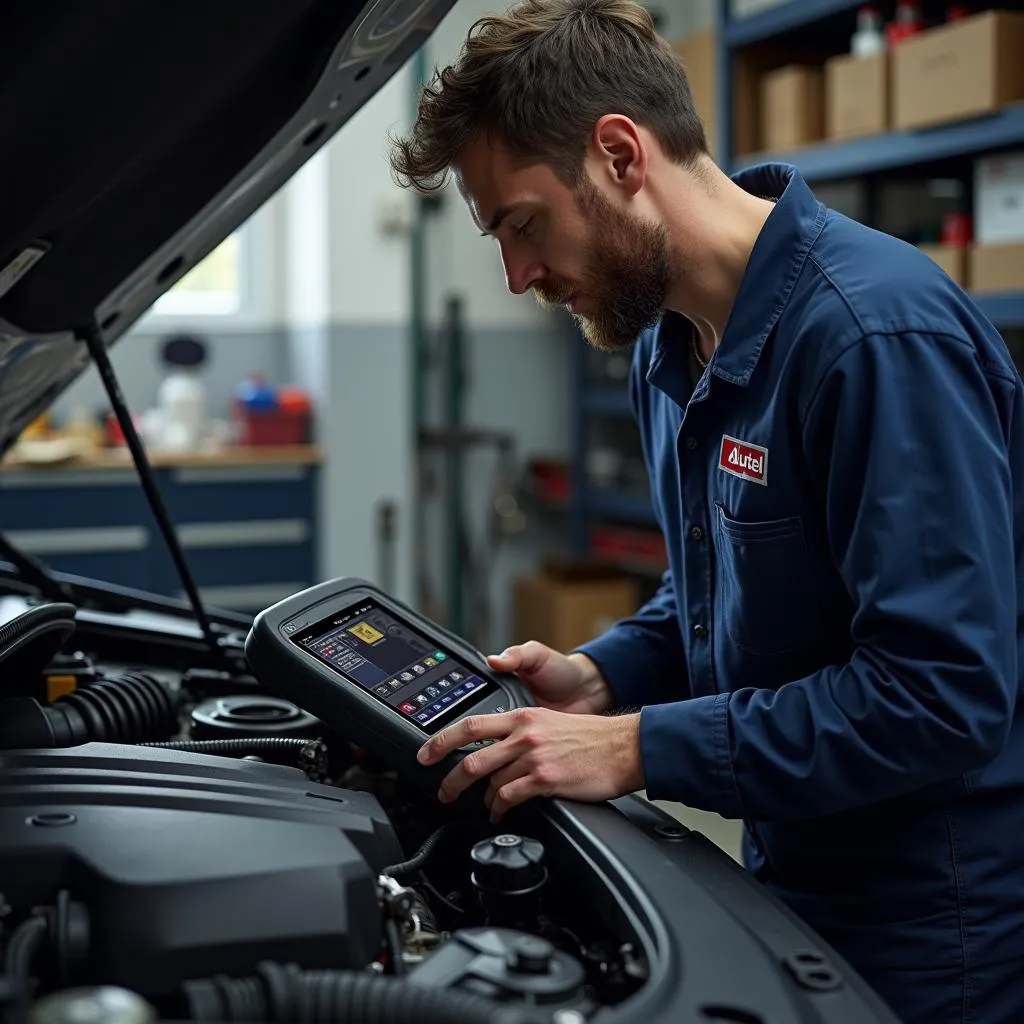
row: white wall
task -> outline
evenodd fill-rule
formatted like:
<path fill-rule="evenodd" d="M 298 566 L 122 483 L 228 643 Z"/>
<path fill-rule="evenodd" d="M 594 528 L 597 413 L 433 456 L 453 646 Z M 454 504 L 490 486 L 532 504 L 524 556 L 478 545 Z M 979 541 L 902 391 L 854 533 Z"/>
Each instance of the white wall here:
<path fill-rule="evenodd" d="M 411 198 L 393 183 L 387 159 L 387 132 L 407 126 L 412 105 L 411 72 L 408 65 L 344 127 L 326 148 L 330 181 L 328 220 L 330 235 L 329 313 L 333 322 L 405 323 L 409 317 L 410 259 L 406 235 L 384 233 L 380 218 L 396 204 L 411 218 Z"/>

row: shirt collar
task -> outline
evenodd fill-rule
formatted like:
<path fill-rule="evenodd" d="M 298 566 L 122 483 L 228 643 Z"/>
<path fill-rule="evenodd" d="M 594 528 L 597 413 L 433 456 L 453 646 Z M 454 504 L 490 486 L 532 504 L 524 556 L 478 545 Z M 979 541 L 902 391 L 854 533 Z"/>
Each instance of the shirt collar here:
<path fill-rule="evenodd" d="M 710 373 L 741 386 L 747 386 L 769 333 L 785 309 L 809 251 L 824 225 L 826 210 L 794 167 L 784 164 L 766 162 L 733 175 L 732 180 L 752 194 L 777 200 L 755 243 L 719 345 L 710 364 Z M 680 315 L 668 313 L 662 318 L 647 375 L 648 381 L 675 398 L 681 369 L 687 366 L 689 333 L 680 326 Z M 706 372 L 701 384 L 709 380 Z"/>

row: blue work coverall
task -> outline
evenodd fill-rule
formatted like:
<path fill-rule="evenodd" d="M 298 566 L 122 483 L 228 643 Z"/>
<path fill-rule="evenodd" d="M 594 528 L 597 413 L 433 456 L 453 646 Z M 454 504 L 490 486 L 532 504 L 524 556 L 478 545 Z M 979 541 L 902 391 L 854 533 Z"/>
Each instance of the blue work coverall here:
<path fill-rule="evenodd" d="M 688 320 L 669 312 L 635 346 L 630 392 L 670 566 L 655 597 L 634 616 L 582 648 L 606 674 L 621 707 L 640 708 L 640 742 L 647 794 L 746 821 L 744 852 L 749 869 L 850 960 L 908 1024 L 1003 1024 L 1024 1020 L 1024 732 L 1019 694 L 1024 536 L 1024 391 L 1004 341 L 975 305 L 925 254 L 822 206 L 793 167 L 767 163 L 735 177 L 749 193 L 778 199 L 753 250 L 719 347 L 694 386 Z"/>

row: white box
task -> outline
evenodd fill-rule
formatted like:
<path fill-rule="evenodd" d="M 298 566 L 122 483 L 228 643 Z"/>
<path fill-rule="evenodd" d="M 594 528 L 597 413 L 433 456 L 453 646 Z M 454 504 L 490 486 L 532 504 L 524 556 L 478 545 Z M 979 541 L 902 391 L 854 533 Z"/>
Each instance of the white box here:
<path fill-rule="evenodd" d="M 1024 150 L 981 158 L 975 161 L 974 241 L 982 245 L 998 244 L 1024 241 Z"/>

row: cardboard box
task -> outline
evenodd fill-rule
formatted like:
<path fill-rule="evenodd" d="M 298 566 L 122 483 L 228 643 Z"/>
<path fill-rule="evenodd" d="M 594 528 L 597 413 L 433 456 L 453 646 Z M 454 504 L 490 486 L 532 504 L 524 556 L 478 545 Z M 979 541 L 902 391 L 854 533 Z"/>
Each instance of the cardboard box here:
<path fill-rule="evenodd" d="M 971 249 L 968 275 L 971 292 L 986 293 L 1024 290 L 1024 243 L 987 246 L 975 244 Z"/>
<path fill-rule="evenodd" d="M 974 239 L 977 243 L 985 245 L 1024 241 L 1024 151 L 981 158 L 975 161 L 974 190 Z"/>
<path fill-rule="evenodd" d="M 892 51 L 893 124 L 899 130 L 914 129 L 991 113 L 1024 97 L 1024 62 L 1019 58 L 1024 46 L 1024 12 L 989 11 L 923 32 L 896 45 Z"/>
<path fill-rule="evenodd" d="M 771 152 L 783 152 L 820 141 L 824 138 L 824 68 L 790 65 L 764 74 L 761 83 L 761 148 Z"/>
<path fill-rule="evenodd" d="M 710 152 L 713 158 L 717 156 L 718 149 L 717 132 L 717 38 L 714 31 L 710 30 L 687 36 L 673 43 L 673 48 L 680 58 L 689 81 L 696 111 L 703 124 Z"/>
<path fill-rule="evenodd" d="M 826 117 L 825 133 L 828 139 L 837 140 L 869 136 L 888 132 L 890 123 L 889 54 L 885 52 L 874 56 L 860 57 L 849 55 L 838 56 L 827 61 L 825 67 Z"/>
<path fill-rule="evenodd" d="M 514 643 L 536 640 L 563 654 L 601 634 L 617 621 L 635 613 L 641 603 L 637 582 L 620 571 L 600 566 L 557 564 L 551 563 L 542 574 L 517 578 L 514 588 Z"/>
<path fill-rule="evenodd" d="M 966 246 L 961 246 L 936 244 L 919 246 L 920 250 L 930 257 L 935 262 L 961 287 L 967 287 L 967 270 L 968 256 Z"/>

